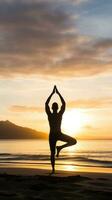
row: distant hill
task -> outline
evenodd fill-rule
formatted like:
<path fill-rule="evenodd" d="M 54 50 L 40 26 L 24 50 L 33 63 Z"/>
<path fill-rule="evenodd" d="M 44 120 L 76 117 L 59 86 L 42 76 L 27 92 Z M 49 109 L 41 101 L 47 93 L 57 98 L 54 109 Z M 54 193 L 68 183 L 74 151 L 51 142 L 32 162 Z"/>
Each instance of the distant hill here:
<path fill-rule="evenodd" d="M 7 120 L 8 121 L 0 121 L 0 139 L 45 139 L 47 138 L 47 134 L 40 132 L 37 131 L 29 128 L 19 126 Z"/>

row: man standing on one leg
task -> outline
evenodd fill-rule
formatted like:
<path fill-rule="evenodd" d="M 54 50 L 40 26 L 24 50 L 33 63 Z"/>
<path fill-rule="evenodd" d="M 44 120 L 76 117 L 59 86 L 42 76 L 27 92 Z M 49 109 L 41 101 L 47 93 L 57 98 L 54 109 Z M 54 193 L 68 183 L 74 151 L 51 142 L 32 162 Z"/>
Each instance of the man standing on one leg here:
<path fill-rule="evenodd" d="M 45 109 L 48 116 L 49 125 L 50 127 L 49 142 L 51 154 L 51 157 L 52 173 L 55 173 L 55 153 L 57 148 L 57 157 L 58 157 L 61 150 L 66 147 L 73 145 L 77 143 L 76 139 L 73 138 L 69 136 L 64 134 L 61 132 L 61 128 L 62 116 L 65 110 L 66 103 L 65 102 L 62 96 L 59 92 L 56 86 L 54 86 L 54 88 L 52 92 L 48 98 L 45 104 Z M 59 95 L 62 105 L 60 110 L 58 113 L 58 105 L 55 101 L 52 105 L 52 108 L 53 112 L 50 111 L 49 103 L 52 97 L 55 92 Z M 65 145 L 57 146 L 56 148 L 56 142 L 59 140 L 67 143 L 63 144 Z"/>

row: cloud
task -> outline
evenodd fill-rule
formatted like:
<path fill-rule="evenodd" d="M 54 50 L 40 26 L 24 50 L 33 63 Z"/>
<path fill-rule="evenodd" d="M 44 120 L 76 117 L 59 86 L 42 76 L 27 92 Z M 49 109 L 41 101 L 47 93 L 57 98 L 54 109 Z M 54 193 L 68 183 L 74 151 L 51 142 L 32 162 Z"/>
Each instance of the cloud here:
<path fill-rule="evenodd" d="M 90 108 L 88 109 L 97 108 L 106 108 L 111 106 L 112 104 L 112 99 L 110 98 L 104 98 L 100 99 L 81 99 L 74 101 L 70 101 L 68 104 L 69 108 Z"/>
<path fill-rule="evenodd" d="M 0 69 L 0 75 L 3 76 L 32 75 L 55 76 L 90 76 L 96 74 L 112 71 L 112 63 L 111 54 L 107 55 L 109 50 L 112 48 L 112 40 L 108 41 L 108 39 L 102 40 L 97 40 L 97 41 L 86 36 L 84 36 L 79 33 L 76 25 L 77 17 L 71 10 L 75 9 L 77 3 L 79 5 L 87 1 L 79 0 L 70 1 L 64 0 L 57 1 L 55 0 L 33 0 L 35 1 L 27 0 L 5 0 L 0 2 Z"/>
<path fill-rule="evenodd" d="M 92 0 L 69 0 L 72 2 L 76 4 L 77 5 L 90 1 Z M 67 3 L 67 0 L 66 1 Z"/>
<path fill-rule="evenodd" d="M 98 131 L 100 129 L 95 127 L 94 127 L 90 125 L 85 125 L 87 126 L 83 126 L 83 129 L 90 131 Z"/>
<path fill-rule="evenodd" d="M 86 108 L 90 109 L 95 108 L 106 108 L 111 106 L 112 104 L 112 99 L 110 98 L 103 98 L 101 99 L 80 99 L 73 101 L 68 102 L 68 108 L 83 108 L 87 109 Z M 29 106 L 21 105 L 13 105 L 8 109 L 12 112 L 37 112 L 41 113 L 44 112 L 44 107 Z"/>
<path fill-rule="evenodd" d="M 39 112 L 39 113 L 43 112 L 43 108 L 39 107 L 29 106 L 22 106 L 18 105 L 14 105 L 12 106 L 8 109 L 12 112 Z"/>

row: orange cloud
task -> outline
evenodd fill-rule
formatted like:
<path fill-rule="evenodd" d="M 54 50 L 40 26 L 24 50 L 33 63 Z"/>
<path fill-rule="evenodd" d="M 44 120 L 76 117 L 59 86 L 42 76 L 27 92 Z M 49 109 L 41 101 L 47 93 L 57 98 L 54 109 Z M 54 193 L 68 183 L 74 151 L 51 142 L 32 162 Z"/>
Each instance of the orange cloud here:
<path fill-rule="evenodd" d="M 68 104 L 69 107 L 72 108 L 103 108 L 112 106 L 112 99 L 108 99 L 105 98 L 101 99 L 86 99 L 88 100 L 84 99 L 85 100 L 81 99 L 74 101 L 70 101 Z"/>
<path fill-rule="evenodd" d="M 102 98 L 104 99 L 80 99 L 73 101 L 68 102 L 68 107 L 71 108 L 91 108 L 89 109 L 94 108 L 100 108 L 111 107 L 112 105 L 112 99 L 108 98 L 108 99 L 106 98 Z M 44 107 L 29 106 L 19 105 L 13 105 L 8 109 L 12 112 L 37 112 L 42 113 L 40 112 L 45 112 L 44 109 Z"/>
<path fill-rule="evenodd" d="M 14 105 L 10 107 L 10 111 L 15 112 L 41 112 L 39 113 L 43 112 L 43 108 L 39 107 L 27 106 Z"/>

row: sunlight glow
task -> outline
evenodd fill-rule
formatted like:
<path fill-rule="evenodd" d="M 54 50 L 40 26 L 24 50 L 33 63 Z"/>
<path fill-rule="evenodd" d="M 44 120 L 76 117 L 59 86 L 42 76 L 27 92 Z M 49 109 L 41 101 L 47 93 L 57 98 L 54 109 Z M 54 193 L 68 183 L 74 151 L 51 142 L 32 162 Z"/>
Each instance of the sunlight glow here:
<path fill-rule="evenodd" d="M 75 171 L 76 171 L 80 168 L 76 166 L 75 166 L 71 163 L 67 163 L 69 164 L 64 166 L 64 170 L 68 171 L 72 171 L 70 172 Z"/>
<path fill-rule="evenodd" d="M 72 110 L 65 112 L 64 117 L 63 115 L 62 127 L 63 131 L 64 131 L 70 134 L 71 135 L 75 134 L 73 133 L 78 133 L 83 127 L 84 126 L 87 124 L 88 124 L 89 120 L 89 116 L 87 116 L 87 114 L 83 111 L 80 109 L 72 109 Z"/>

